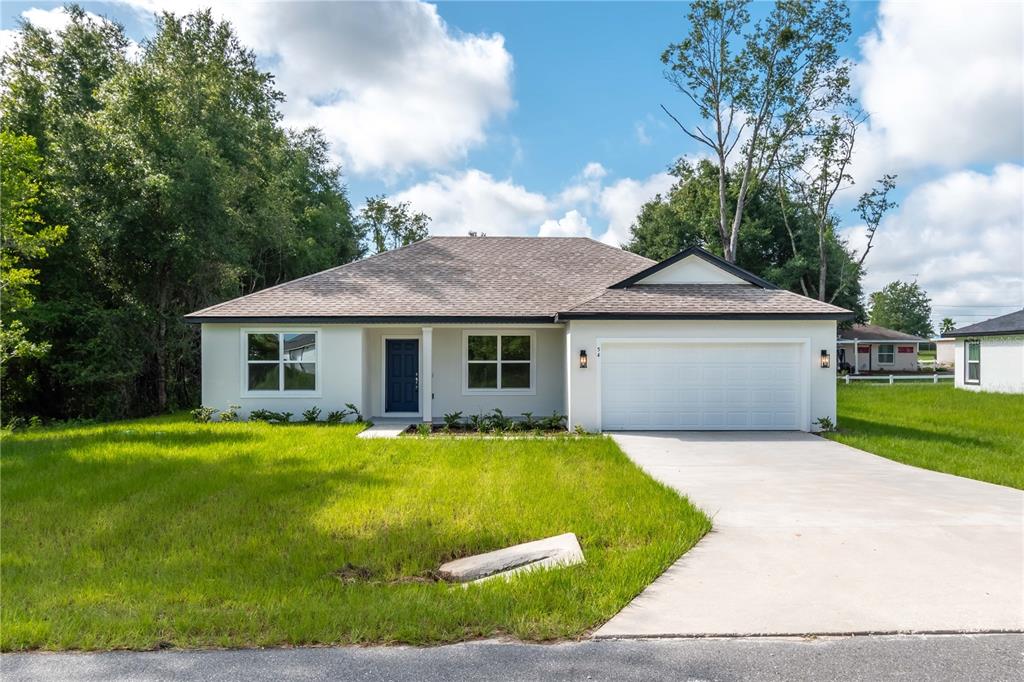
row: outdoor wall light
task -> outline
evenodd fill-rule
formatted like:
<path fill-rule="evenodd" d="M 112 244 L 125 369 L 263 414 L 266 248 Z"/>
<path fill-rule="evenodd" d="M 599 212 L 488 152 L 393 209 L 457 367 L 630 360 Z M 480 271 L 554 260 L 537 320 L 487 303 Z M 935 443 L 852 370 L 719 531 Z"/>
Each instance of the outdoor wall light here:
<path fill-rule="evenodd" d="M 588 359 L 586 350 L 581 350 L 579 354 L 579 367 L 582 369 L 586 369 L 588 366 Z"/>
<path fill-rule="evenodd" d="M 830 368 L 830 356 L 827 350 L 823 349 L 822 348 L 820 356 L 820 368 Z"/>

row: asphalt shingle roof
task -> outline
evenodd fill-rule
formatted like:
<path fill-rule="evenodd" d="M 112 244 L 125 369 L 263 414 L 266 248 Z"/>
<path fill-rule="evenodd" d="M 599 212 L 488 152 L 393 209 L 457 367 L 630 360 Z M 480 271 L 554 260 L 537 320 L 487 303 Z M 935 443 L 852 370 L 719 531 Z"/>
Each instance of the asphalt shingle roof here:
<path fill-rule="evenodd" d="M 910 334 L 876 325 L 865 324 L 863 325 L 854 325 L 847 329 L 840 330 L 838 334 L 839 339 L 847 340 L 874 341 L 872 340 L 891 341 L 915 341 L 926 342 L 928 339 Z"/>
<path fill-rule="evenodd" d="M 1024 309 L 960 328 L 942 335 L 948 337 L 974 336 L 991 335 L 1016 334 L 1024 333 Z"/>
<path fill-rule="evenodd" d="M 781 289 L 766 289 L 752 284 L 638 284 L 624 289 L 609 289 L 598 296 L 572 308 L 562 315 L 567 318 L 580 318 L 592 316 L 629 315 L 726 315 L 826 315 L 841 316 L 849 312 L 844 309 Z"/>
<path fill-rule="evenodd" d="M 607 288 L 654 265 L 650 259 L 585 238 L 473 237 L 432 237 L 415 244 L 278 285 L 201 310 L 186 316 L 192 321 L 347 319 L 389 321 L 531 318 L 553 320 L 559 313 L 567 317 L 622 316 L 770 316 L 847 317 L 849 311 L 783 290 L 768 289 L 752 284 L 720 285 L 635 285 L 620 289 Z"/>

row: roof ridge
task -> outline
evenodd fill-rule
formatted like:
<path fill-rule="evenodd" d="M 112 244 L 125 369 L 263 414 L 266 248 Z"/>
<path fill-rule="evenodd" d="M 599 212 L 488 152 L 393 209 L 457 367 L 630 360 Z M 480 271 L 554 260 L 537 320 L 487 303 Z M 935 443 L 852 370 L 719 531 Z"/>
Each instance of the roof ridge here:
<path fill-rule="evenodd" d="M 283 282 L 240 296 L 228 300 L 186 315 L 185 317 L 199 316 L 204 313 L 212 312 L 221 307 L 248 297 L 270 291 L 318 276 L 360 263 L 366 262 L 378 257 L 394 253 L 426 242 L 434 239 L 434 235 L 429 235 L 423 239 L 392 249 L 374 254 L 300 277 Z"/>

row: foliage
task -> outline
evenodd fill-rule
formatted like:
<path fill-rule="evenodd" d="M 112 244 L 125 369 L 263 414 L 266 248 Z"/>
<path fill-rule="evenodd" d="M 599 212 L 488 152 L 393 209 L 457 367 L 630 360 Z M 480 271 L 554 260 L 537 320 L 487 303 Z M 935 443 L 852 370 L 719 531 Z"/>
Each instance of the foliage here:
<path fill-rule="evenodd" d="M 512 430 L 515 422 L 512 418 L 505 416 L 501 409 L 495 408 L 492 412 L 486 419 L 489 430 L 499 432 L 503 432 Z"/>
<path fill-rule="evenodd" d="M 818 2 L 804 0 L 776 3 L 764 18 L 752 23 L 746 0 L 696 0 L 688 6 L 688 33 L 680 42 L 669 45 L 662 55 L 668 80 L 696 107 L 702 123 L 688 127 L 666 110 L 687 136 L 711 149 L 718 176 L 715 229 L 718 244 L 726 260 L 736 262 L 739 255 L 739 236 L 747 203 L 778 164 L 790 144 L 806 135 L 816 120 L 835 107 L 849 105 L 849 62 L 839 56 L 838 48 L 850 35 L 849 9 L 837 0 Z M 728 200 L 726 189 L 731 154 L 739 151 L 735 200 Z"/>
<path fill-rule="evenodd" d="M 566 416 L 554 411 L 552 415 L 541 420 L 541 427 L 546 430 L 557 430 L 564 429 L 566 424 Z"/>
<path fill-rule="evenodd" d="M 940 334 L 946 334 L 955 330 L 956 328 L 956 323 L 952 318 L 946 317 L 941 320 L 940 327 Z"/>
<path fill-rule="evenodd" d="M 753 195 L 747 204 L 742 225 L 737 260 L 738 265 L 786 289 L 817 298 L 819 258 L 817 225 L 812 214 L 792 199 L 786 188 L 773 178 L 767 178 L 764 190 Z M 643 206 L 631 230 L 630 240 L 623 248 L 655 260 L 662 260 L 690 246 L 699 246 L 715 253 L 723 253 L 716 237 L 718 172 L 714 165 L 705 160 L 693 165 L 680 160 L 671 171 L 679 180 L 666 196 L 659 195 Z M 862 271 L 853 253 L 835 232 L 834 224 L 830 223 L 825 236 L 829 243 L 825 253 L 828 261 L 826 289 L 835 293 L 833 303 L 856 312 L 863 319 L 860 282 Z M 727 192 L 733 198 L 739 189 L 735 177 L 731 173 L 727 178 Z"/>
<path fill-rule="evenodd" d="M 337 425 L 343 423 L 348 413 L 344 410 L 339 411 L 331 411 L 326 415 L 325 422 L 329 425 Z"/>
<path fill-rule="evenodd" d="M 235 404 L 229 404 L 226 410 L 221 411 L 220 416 L 220 422 L 233 422 L 238 421 L 238 411 L 242 406 Z"/>
<path fill-rule="evenodd" d="M 316 423 L 319 419 L 322 410 L 318 406 L 314 406 L 302 412 L 302 415 L 305 422 L 310 423 Z"/>
<path fill-rule="evenodd" d="M 46 199 L 37 206 L 42 225 L 68 225 L 67 238 L 39 263 L 37 302 L 23 317 L 34 337 L 53 346 L 48 361 L 19 362 L 8 377 L 15 389 L 8 409 L 57 417 L 139 415 L 195 403 L 199 385 L 198 332 L 182 320 L 184 313 L 357 258 L 363 254 L 362 235 L 352 216 L 338 168 L 330 163 L 324 138 L 317 130 L 287 131 L 280 125 L 280 96 L 270 74 L 257 69 L 255 56 L 240 44 L 228 24 L 215 21 L 209 12 L 157 18 L 156 32 L 134 60 L 126 58 L 129 42 L 120 25 L 92 18 L 72 5 L 68 25 L 53 35 L 26 22 L 17 44 L 3 59 L 0 76 L 0 110 L 7 132 L 36 138 Z"/>
<path fill-rule="evenodd" d="M 364 417 L 354 403 L 346 403 L 346 416 L 350 415 L 354 415 L 355 419 L 353 420 L 357 423 L 360 423 L 364 421 Z"/>
<path fill-rule="evenodd" d="M 275 423 L 281 424 L 290 422 L 294 413 L 290 412 L 278 412 L 265 409 L 259 409 L 250 411 L 249 420 L 251 421 Z"/>
<path fill-rule="evenodd" d="M 201 406 L 191 410 L 190 414 L 194 422 L 199 423 L 207 423 L 211 422 L 214 416 L 218 411 L 217 409 L 205 406 Z"/>
<path fill-rule="evenodd" d="M 454 412 L 450 412 L 443 415 L 444 430 L 449 433 L 460 426 L 463 413 L 459 410 Z"/>
<path fill-rule="evenodd" d="M 836 425 L 829 416 L 822 416 L 815 420 L 815 424 L 820 432 L 830 433 L 836 431 Z"/>
<path fill-rule="evenodd" d="M 870 320 L 873 324 L 928 338 L 934 334 L 931 325 L 931 301 L 926 292 L 915 282 L 908 283 L 896 281 L 885 286 L 881 291 L 872 293 L 870 297 Z"/>
<path fill-rule="evenodd" d="M 521 414 L 522 418 L 522 422 L 521 423 L 523 430 L 533 430 L 538 427 L 538 423 L 534 416 L 532 412 L 525 412 Z"/>
<path fill-rule="evenodd" d="M 902 463 L 1024 490 L 1024 425 L 1019 417 L 1024 411 L 1024 395 L 975 392 L 957 389 L 950 385 L 868 385 L 863 384 L 838 385 L 838 419 L 841 431 L 827 437 Z"/>
<path fill-rule="evenodd" d="M 432 432 L 432 425 L 425 422 L 421 422 L 416 425 L 416 431 L 419 436 L 423 437 L 430 436 Z"/>
<path fill-rule="evenodd" d="M 66 235 L 66 227 L 47 225 L 40 213 L 41 197 L 40 180 L 42 159 L 37 152 L 35 139 L 28 135 L 15 135 L 5 130 L 0 132 L 0 234 L 0 380 L 5 376 L 8 363 L 17 358 L 41 358 L 49 348 L 48 342 L 31 340 L 22 316 L 34 305 L 34 288 L 39 270 L 31 266 L 47 256 L 48 249 L 59 244 Z M 5 381 L 2 387 L 7 401 L 12 397 Z"/>
<path fill-rule="evenodd" d="M 670 489 L 651 480 L 608 439 L 400 439 L 382 443 L 357 439 L 358 425 L 327 429 L 299 424 L 283 429 L 243 422 L 210 428 L 194 425 L 184 415 L 91 426 L 47 428 L 4 436 L 0 473 L 4 511 L 0 519 L 5 558 L 20 557 L 0 574 L 1 649 L 153 649 L 165 644 L 180 648 L 390 643 L 435 643 L 506 635 L 531 641 L 579 637 L 609 619 L 710 529 L 707 517 Z M 466 589 L 446 589 L 428 580 L 442 561 L 561 533 L 574 530 L 584 547 L 587 563 Z M 346 563 L 363 568 L 364 578 L 343 583 L 334 575 Z"/>
<path fill-rule="evenodd" d="M 380 253 L 425 239 L 428 235 L 428 225 L 430 217 L 421 212 L 412 213 L 408 202 L 393 204 L 389 203 L 384 195 L 368 197 L 365 205 L 360 211 L 360 224 L 363 231 L 367 236 L 376 253 Z"/>

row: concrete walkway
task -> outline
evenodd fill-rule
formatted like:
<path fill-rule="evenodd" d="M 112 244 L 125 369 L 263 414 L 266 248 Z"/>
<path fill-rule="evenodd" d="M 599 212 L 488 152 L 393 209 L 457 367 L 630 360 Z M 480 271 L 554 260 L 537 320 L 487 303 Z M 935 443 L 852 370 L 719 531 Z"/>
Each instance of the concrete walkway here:
<path fill-rule="evenodd" d="M 357 437 L 360 438 L 397 438 L 416 422 L 409 420 L 404 420 L 391 419 L 387 420 L 374 420 L 374 425 L 360 432 Z"/>
<path fill-rule="evenodd" d="M 614 434 L 624 451 L 653 477 L 677 489 L 713 517 L 714 530 L 598 632 L 597 637 L 692 635 L 1001 631 L 1024 631 L 1024 491 L 906 466 L 813 435 L 801 433 L 718 433 Z"/>

